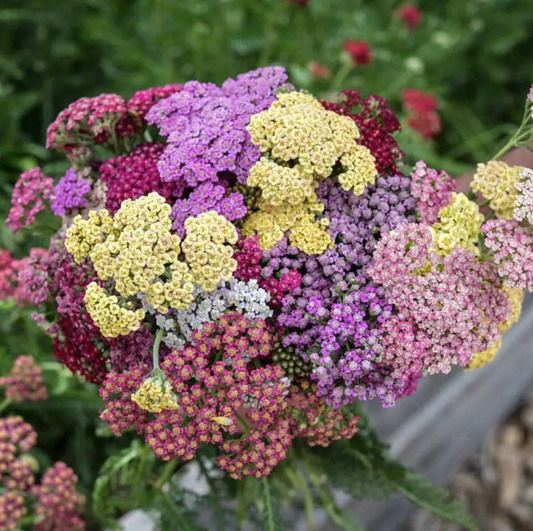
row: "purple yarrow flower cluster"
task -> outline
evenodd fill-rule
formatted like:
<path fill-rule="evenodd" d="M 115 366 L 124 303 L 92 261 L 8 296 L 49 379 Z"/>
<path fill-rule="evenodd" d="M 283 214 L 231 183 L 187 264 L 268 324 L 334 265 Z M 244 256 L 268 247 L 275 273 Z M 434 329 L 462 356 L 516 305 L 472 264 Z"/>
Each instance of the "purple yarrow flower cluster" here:
<path fill-rule="evenodd" d="M 366 269 L 371 262 L 373 252 L 381 236 L 403 223 L 415 221 L 416 201 L 410 193 L 410 180 L 402 176 L 383 176 L 378 178 L 376 184 L 368 187 L 362 195 L 358 196 L 344 190 L 331 180 L 323 182 L 318 189 L 318 194 L 325 206 L 325 215 L 330 221 L 327 231 L 335 241 L 334 247 L 317 256 L 309 256 L 288 245 L 286 239 L 281 240 L 271 251 L 264 253 L 265 264 L 261 272 L 267 278 L 294 270 L 302 274 L 302 285 L 284 299 L 278 322 L 287 332 L 283 340 L 285 345 L 293 344 L 303 351 L 313 344 L 321 332 L 320 325 L 309 320 L 307 308 L 309 301 L 317 299 L 326 312 L 350 288 L 363 287 L 368 281 Z"/>
<path fill-rule="evenodd" d="M 91 192 L 91 185 L 88 180 L 78 177 L 75 168 L 68 169 L 65 175 L 58 183 L 54 189 L 51 207 L 55 215 L 61 217 L 66 215 L 67 211 L 80 208 L 86 207 L 88 203 L 86 196 Z"/>
<path fill-rule="evenodd" d="M 24 226 L 28 226 L 34 223 L 37 214 L 41 211 L 45 209 L 44 201 L 51 199 L 53 187 L 53 179 L 44 176 L 39 166 L 22 173 L 13 190 L 11 199 L 12 205 L 5 224 L 15 233 Z"/>
<path fill-rule="evenodd" d="M 201 183 L 186 199 L 178 199 L 175 203 L 172 210 L 173 222 L 173 229 L 183 238 L 185 235 L 184 223 L 187 218 L 209 211 L 215 211 L 223 216 L 230 221 L 234 221 L 242 218 L 246 215 L 247 211 L 242 194 L 238 192 L 229 192 L 228 187 L 221 184 L 214 184 L 210 182 Z"/>
<path fill-rule="evenodd" d="M 235 79 L 227 79 L 220 88 L 211 83 L 189 82 L 182 86 L 182 90 L 157 103 L 146 115 L 147 123 L 158 125 L 161 134 L 167 137 L 167 147 L 158 165 L 161 178 L 166 182 L 186 183 L 193 187 L 204 181 L 218 182 L 220 172 L 232 172 L 241 183 L 245 184 L 250 167 L 259 159 L 261 154 L 259 148 L 253 145 L 246 129 L 251 116 L 264 110 L 275 100 L 275 90 L 284 84 L 287 78 L 285 71 L 279 67 L 268 67 L 240 75 Z"/>
<path fill-rule="evenodd" d="M 481 228 L 485 236 L 484 244 L 494 254 L 494 261 L 498 268 L 498 273 L 503 279 L 506 286 L 510 288 L 533 290 L 533 229 L 529 226 L 523 226 L 516 220 L 495 219 L 487 221 Z"/>
<path fill-rule="evenodd" d="M 316 340 L 321 350 L 310 355 L 314 368 L 311 378 L 317 381 L 319 396 L 326 396 L 327 403 L 335 407 L 351 403 L 356 399 L 365 400 L 378 396 L 385 401 L 390 393 L 398 390 L 385 388 L 380 380 L 376 381 L 376 376 L 379 372 L 378 361 L 379 347 L 379 329 L 391 316 L 394 307 L 382 297 L 383 289 L 372 286 L 367 286 L 362 289 L 351 292 L 340 303 L 334 303 L 329 311 L 327 320 Z M 318 318 L 322 313 L 324 318 L 326 314 L 318 301 L 312 300 L 308 306 L 311 314 L 315 312 Z"/>
<path fill-rule="evenodd" d="M 425 162 L 420 161 L 416 163 L 415 168 L 411 176 L 412 182 L 411 188 L 413 196 L 418 199 L 418 209 L 421 222 L 429 225 L 437 222 L 440 210 L 451 202 L 453 194 L 456 190 L 456 184 L 446 172 L 429 168 Z"/>

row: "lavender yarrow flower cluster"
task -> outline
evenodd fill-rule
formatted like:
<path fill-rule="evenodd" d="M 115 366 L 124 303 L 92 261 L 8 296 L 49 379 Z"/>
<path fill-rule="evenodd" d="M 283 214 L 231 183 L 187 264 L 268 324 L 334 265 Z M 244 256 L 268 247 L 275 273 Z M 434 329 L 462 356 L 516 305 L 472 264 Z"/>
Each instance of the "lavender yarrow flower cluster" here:
<path fill-rule="evenodd" d="M 228 193 L 227 187 L 221 184 L 214 184 L 211 182 L 205 182 L 192 191 L 187 199 L 178 199 L 172 208 L 173 228 L 182 239 L 185 235 L 184 223 L 189 217 L 193 217 L 205 212 L 213 210 L 225 217 L 227 220 L 232 221 L 243 218 L 247 212 L 243 195 L 237 192 Z"/>
<path fill-rule="evenodd" d="M 383 296 L 383 289 L 372 286 L 367 286 L 359 290 L 350 292 L 342 302 L 334 303 L 328 312 L 330 317 L 321 329 L 316 342 L 320 347 L 319 351 L 311 353 L 310 359 L 314 366 L 311 378 L 317 381 L 319 396 L 325 396 L 329 404 L 336 407 L 351 403 L 356 399 L 365 400 L 379 396 L 384 400 L 396 390 L 384 388 L 381 379 L 377 377 L 380 348 L 379 344 L 380 328 L 392 315 L 393 307 Z M 307 307 L 310 317 L 319 316 L 321 312 L 320 301 L 312 300 Z"/>
<path fill-rule="evenodd" d="M 359 197 L 347 192 L 331 180 L 323 182 L 318 189 L 317 193 L 325 205 L 325 215 L 330 221 L 328 231 L 335 243 L 333 248 L 318 256 L 309 256 L 289 246 L 285 240 L 280 241 L 271 251 L 264 254 L 267 265 L 263 267 L 262 273 L 266 278 L 291 269 L 299 271 L 302 275 L 302 284 L 295 292 L 285 297 L 278 323 L 289 331 L 284 338 L 284 345 L 294 345 L 303 351 L 316 341 L 321 332 L 321 324 L 310 322 L 306 308 L 310 300 L 315 298 L 321 301 L 323 315 L 321 321 L 327 318 L 332 304 L 340 301 L 340 295 L 351 289 L 363 287 L 368 281 L 366 269 L 371 262 L 373 252 L 381 237 L 403 223 L 415 221 L 416 200 L 411 196 L 409 179 L 402 176 L 382 176 Z"/>
<path fill-rule="evenodd" d="M 75 169 L 73 168 L 67 170 L 65 175 L 57 184 L 54 189 L 51 207 L 55 215 L 61 217 L 66 215 L 67 211 L 80 208 L 86 207 L 88 203 L 86 196 L 91 192 L 91 185 L 89 181 L 78 176 Z"/>
<path fill-rule="evenodd" d="M 157 315 L 156 319 L 157 325 L 166 331 L 163 341 L 168 348 L 183 348 L 187 342 L 192 342 L 193 331 L 201 329 L 206 322 L 215 322 L 228 312 L 235 312 L 243 315 L 250 320 L 256 319 L 263 320 L 273 316 L 273 311 L 269 306 L 270 294 L 259 286 L 257 280 L 243 281 L 231 280 L 223 283 L 218 289 L 209 293 L 198 290 L 193 303 L 189 309 L 185 310 L 175 311 L 167 316 Z"/>
<path fill-rule="evenodd" d="M 220 88 L 211 83 L 203 83 L 192 81 L 185 84 L 180 92 L 158 102 L 148 113 L 146 117 L 148 123 L 157 125 L 162 135 L 168 137 L 166 150 L 159 162 L 158 167 L 162 180 L 168 182 L 186 182 L 189 186 L 194 187 L 201 182 L 207 181 L 218 182 L 220 172 L 232 172 L 241 183 L 245 184 L 250 167 L 259 159 L 261 154 L 259 148 L 253 145 L 246 129 L 251 116 L 265 110 L 274 101 L 276 89 L 283 85 L 287 79 L 284 69 L 279 67 L 268 67 L 240 75 L 235 79 L 228 79 Z"/>

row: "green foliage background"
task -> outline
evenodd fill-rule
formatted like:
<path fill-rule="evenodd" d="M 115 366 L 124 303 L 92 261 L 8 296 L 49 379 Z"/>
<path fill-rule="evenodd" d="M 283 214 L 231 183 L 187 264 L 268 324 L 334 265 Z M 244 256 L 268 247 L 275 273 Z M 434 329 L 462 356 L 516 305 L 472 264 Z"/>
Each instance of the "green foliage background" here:
<path fill-rule="evenodd" d="M 523 99 L 532 81 L 529 57 L 533 42 L 533 11 L 528 0 L 420 0 L 416 3 L 423 14 L 421 26 L 412 32 L 393 15 L 402 2 L 395 0 L 310 0 L 307 8 L 282 0 L 62 0 L 2 0 L 0 7 L 0 217 L 5 218 L 9 205 L 10 191 L 20 172 L 38 164 L 49 174 L 57 177 L 63 174 L 66 164 L 44 149 L 45 130 L 60 110 L 77 98 L 113 91 L 128 96 L 140 88 L 195 79 L 218 82 L 244 71 L 269 64 L 285 65 L 294 84 L 325 97 L 342 88 L 356 88 L 366 95 L 376 93 L 385 97 L 402 114 L 400 91 L 406 88 L 418 88 L 437 95 L 444 129 L 434 142 L 423 142 L 406 126 L 398 139 L 410 163 L 420 158 L 437 167 L 445 167 L 453 174 L 458 174 L 476 162 L 488 159 L 522 113 Z M 107 456 L 129 445 L 129 441 L 97 437 L 96 413 L 100 404 L 93 388 L 51 370 L 55 396 L 43 406 L 20 408 L 39 430 L 43 459 L 63 459 L 76 468 L 88 493 L 98 469 Z M 5 374 L 17 354 L 28 353 L 50 361 L 51 343 L 30 321 L 29 313 L 4 303 L 0 315 L 0 368 Z M 19 257 L 45 241 L 43 234 L 23 232 L 15 238 L 0 224 L 0 245 Z M 372 49 L 374 61 L 366 67 L 355 68 L 342 48 L 347 39 L 367 41 Z M 307 65 L 316 60 L 332 71 L 330 80 L 313 80 Z"/>

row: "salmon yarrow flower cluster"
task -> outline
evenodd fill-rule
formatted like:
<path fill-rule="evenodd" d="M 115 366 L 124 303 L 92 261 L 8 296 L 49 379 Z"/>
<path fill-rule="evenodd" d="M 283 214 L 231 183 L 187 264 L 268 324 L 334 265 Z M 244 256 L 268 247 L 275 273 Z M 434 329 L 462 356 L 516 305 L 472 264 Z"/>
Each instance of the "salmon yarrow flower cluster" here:
<path fill-rule="evenodd" d="M 506 333 L 519 318 L 524 290 L 533 291 L 533 171 L 498 160 L 508 147 L 522 144 L 529 126 L 529 107 L 520 130 L 492 160 L 479 164 L 470 190 L 460 193 L 451 175 L 420 160 L 409 170 L 394 136 L 402 126 L 383 98 L 346 89 L 328 103 L 294 87 L 282 67 L 265 67 L 238 75 L 219 84 L 195 81 L 141 90 L 127 100 L 116 94 L 80 99 L 61 113 L 48 130 L 48 147 L 61 150 L 73 165 L 56 184 L 37 169 L 24 173 L 16 187 L 8 226 L 17 230 L 50 202 L 62 225 L 46 249 L 33 249 L 28 259 L 17 260 L 5 251 L 0 264 L 0 295 L 39 307 L 33 318 L 52 337 L 55 358 L 82 378 L 99 386 L 104 405 L 101 418 L 117 436 L 133 429 L 161 461 L 208 458 L 231 478 L 264 477 L 293 452 L 306 446 L 326 446 L 358 435 L 360 410 L 354 403 L 376 399 L 388 408 L 414 392 L 423 376 L 450 372 L 455 365 L 475 370 L 494 360 Z M 17 391 L 32 375 L 15 373 L 3 383 Z"/>

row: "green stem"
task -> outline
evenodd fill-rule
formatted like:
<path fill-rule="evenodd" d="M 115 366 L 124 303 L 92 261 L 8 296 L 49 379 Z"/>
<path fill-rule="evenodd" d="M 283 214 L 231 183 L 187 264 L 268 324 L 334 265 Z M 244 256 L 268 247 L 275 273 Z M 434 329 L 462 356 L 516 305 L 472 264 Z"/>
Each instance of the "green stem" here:
<path fill-rule="evenodd" d="M 516 147 L 515 140 L 515 136 L 513 136 L 507 143 L 503 148 L 501 148 L 493 158 L 492 160 L 496 160 L 500 158 L 505 154 L 511 149 L 515 147 Z"/>
<path fill-rule="evenodd" d="M 314 531 L 314 507 L 312 495 L 308 485 L 305 477 L 300 470 L 298 473 L 300 480 L 301 490 L 303 497 L 307 525 L 308 531 Z"/>
<path fill-rule="evenodd" d="M 156 334 L 153 347 L 153 368 L 154 370 L 159 368 L 159 355 L 160 345 L 164 334 L 164 330 L 163 329 L 159 329 Z"/>
<path fill-rule="evenodd" d="M 335 75 L 331 83 L 332 88 L 335 90 L 340 90 L 345 80 L 353 69 L 353 64 L 349 61 L 345 61 L 344 63 Z"/>
<path fill-rule="evenodd" d="M 177 467 L 180 463 L 180 459 L 173 459 L 172 461 L 168 462 L 164 468 L 162 473 L 160 477 L 154 486 L 154 490 L 160 491 L 165 484 L 170 480 Z"/>
<path fill-rule="evenodd" d="M 0 413 L 4 411 L 12 402 L 12 400 L 7 398 L 0 403 Z"/>
<path fill-rule="evenodd" d="M 529 132 L 524 133 L 523 130 L 530 120 L 531 110 L 531 106 L 527 103 L 526 103 L 522 120 L 520 125 L 517 130 L 513 136 L 498 152 L 493 158 L 493 160 L 499 159 L 501 157 L 511 149 L 518 146 L 523 141 L 529 137 Z"/>

